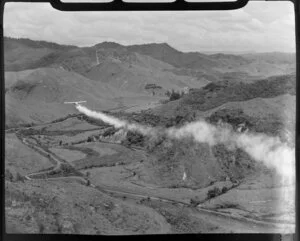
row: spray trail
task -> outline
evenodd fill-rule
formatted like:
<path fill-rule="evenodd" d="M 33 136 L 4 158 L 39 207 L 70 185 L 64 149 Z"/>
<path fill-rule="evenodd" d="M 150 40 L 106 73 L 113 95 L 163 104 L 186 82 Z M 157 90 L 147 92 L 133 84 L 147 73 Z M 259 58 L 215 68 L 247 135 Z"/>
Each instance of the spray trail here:
<path fill-rule="evenodd" d="M 226 127 L 215 126 L 201 120 L 189 123 L 179 128 L 174 127 L 163 130 L 159 130 L 155 128 L 137 124 L 133 124 L 123 120 L 98 112 L 93 111 L 81 105 L 77 105 L 76 108 L 82 113 L 86 115 L 103 121 L 114 126 L 116 128 L 123 128 L 129 130 L 136 131 L 147 136 L 151 135 L 154 136 L 162 132 L 169 138 L 174 139 L 193 138 L 196 142 L 209 144 L 211 146 L 218 144 L 224 144 L 230 148 L 240 148 L 250 155 L 254 160 L 262 162 L 269 168 L 275 168 L 278 173 L 289 183 L 294 183 L 295 175 L 295 149 L 290 147 L 286 143 L 282 143 L 279 138 L 271 137 L 263 134 L 245 133 L 237 133 Z"/>
<path fill-rule="evenodd" d="M 103 113 L 90 110 L 87 108 L 81 105 L 77 105 L 76 107 L 78 111 L 88 116 L 101 120 L 106 123 L 112 125 L 116 128 L 124 128 L 128 130 L 135 131 L 137 131 L 143 135 L 154 135 L 156 134 L 156 130 L 153 128 L 137 124 L 132 124 L 128 122 L 123 120 L 119 120 L 119 119 L 105 114 Z"/>

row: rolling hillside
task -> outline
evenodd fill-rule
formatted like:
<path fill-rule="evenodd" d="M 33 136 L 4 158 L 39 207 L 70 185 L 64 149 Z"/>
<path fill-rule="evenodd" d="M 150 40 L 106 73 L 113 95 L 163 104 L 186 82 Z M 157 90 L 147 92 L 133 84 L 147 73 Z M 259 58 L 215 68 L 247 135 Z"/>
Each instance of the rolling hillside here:
<path fill-rule="evenodd" d="M 21 39 L 5 38 L 5 83 L 6 95 L 7 125 L 28 122 L 44 122 L 74 111 L 71 106 L 60 105 L 65 101 L 84 99 L 88 101 L 88 106 L 98 110 L 120 108 L 126 108 L 130 106 L 142 105 L 142 109 L 155 105 L 161 100 L 166 99 L 165 92 L 172 90 L 182 91 L 185 86 L 197 90 L 178 101 L 171 102 L 153 111 L 165 116 L 187 115 L 191 111 L 204 111 L 214 108 L 231 101 L 242 101 L 258 97 L 272 97 L 283 94 L 284 83 L 291 83 L 285 79 L 293 79 L 294 75 L 281 78 L 280 74 L 293 73 L 295 69 L 294 55 L 279 53 L 234 55 L 230 54 L 203 54 L 195 52 L 185 53 L 177 50 L 167 44 L 149 44 L 126 46 L 111 42 L 103 42 L 90 47 L 81 48 L 42 41 L 34 41 L 27 39 Z M 268 76 L 271 75 L 279 75 L 266 80 L 261 76 Z M 251 84 L 255 80 L 260 78 L 261 83 Z M 290 89 L 295 88 L 292 83 Z M 267 95 L 268 90 L 272 95 Z"/>
<path fill-rule="evenodd" d="M 130 61 L 123 61 L 119 59 L 107 59 L 100 64 L 91 68 L 85 75 L 87 78 L 110 84 L 115 87 L 121 90 L 125 90 L 136 93 L 146 92 L 145 86 L 152 84 L 155 84 L 158 88 L 161 87 L 161 92 L 164 96 L 165 91 L 173 89 L 176 90 L 182 90 L 185 86 L 189 86 L 191 88 L 200 88 L 209 82 L 205 80 L 199 81 L 195 77 L 184 75 L 177 75 L 172 72 L 173 67 L 165 63 L 147 56 L 141 55 L 136 53 L 132 53 L 126 56 L 130 57 Z"/>
<path fill-rule="evenodd" d="M 221 74 L 225 72 L 242 72 L 251 75 L 265 77 L 275 75 L 287 74 L 295 72 L 295 54 L 281 53 L 266 53 L 238 55 L 228 54 L 203 54 L 196 52 L 191 52 L 185 53 L 179 51 L 164 43 L 162 44 L 148 44 L 128 46 L 128 49 L 166 62 L 178 68 L 192 69 L 209 74 Z"/>
<path fill-rule="evenodd" d="M 8 127 L 19 123 L 31 122 L 40 123 L 44 121 L 48 121 L 62 117 L 67 115 L 67 114 L 76 112 L 75 108 L 71 105 L 67 105 L 63 104 L 64 101 L 81 100 L 87 100 L 90 107 L 100 110 L 116 107 L 118 103 L 112 99 L 121 95 L 120 91 L 116 90 L 109 86 L 101 85 L 75 73 L 69 72 L 61 69 L 47 68 L 41 68 L 26 74 L 21 73 L 17 75 L 22 77 L 8 87 L 6 93 L 6 123 Z M 9 77 L 6 81 L 10 82 Z"/>
<path fill-rule="evenodd" d="M 295 104 L 295 75 L 288 75 L 286 76 L 277 76 L 259 80 L 246 84 L 242 82 L 231 81 L 231 85 L 227 82 L 211 83 L 199 90 L 196 90 L 178 100 L 168 102 L 167 104 L 157 107 L 148 112 L 166 118 L 174 118 L 181 119 L 180 123 L 184 123 L 184 121 L 191 121 L 199 118 L 203 118 L 215 124 L 220 120 L 230 124 L 236 127 L 244 122 L 251 131 L 265 133 L 271 135 L 280 136 L 285 139 L 288 138 L 294 139 L 291 137 L 286 137 L 285 129 L 293 136 L 295 125 L 295 115 L 296 111 Z"/>
<path fill-rule="evenodd" d="M 61 45 L 54 43 L 43 41 L 35 41 L 28 39 L 23 38 L 19 39 L 4 37 L 4 65 L 6 71 L 16 71 L 28 69 L 32 68 L 33 63 L 37 62 L 46 57 L 56 52 L 61 52 L 70 50 L 76 48 L 75 46 Z M 43 67 L 42 65 L 38 67 Z"/>
<path fill-rule="evenodd" d="M 237 55 L 229 54 L 204 54 L 196 52 L 182 52 L 175 49 L 166 43 L 158 44 L 148 44 L 125 46 L 111 42 L 103 42 L 90 47 L 85 47 L 81 48 L 73 46 L 60 45 L 41 41 L 34 41 L 21 39 L 5 38 L 5 62 L 7 71 L 17 71 L 32 68 L 37 68 L 51 66 L 60 66 L 67 69 L 84 75 L 89 70 L 103 60 L 112 56 L 117 57 L 122 61 L 126 62 L 130 61 L 128 57 L 135 53 L 153 58 L 161 61 L 174 67 L 179 70 L 184 69 L 192 70 L 197 73 L 204 73 L 209 76 L 221 75 L 225 72 L 243 72 L 250 75 L 259 76 L 265 76 L 287 74 L 295 72 L 295 54 L 278 53 L 246 54 Z M 97 50 L 98 62 L 96 55 Z"/>
<path fill-rule="evenodd" d="M 237 101 L 244 101 L 256 98 L 270 98 L 285 94 L 296 95 L 296 88 L 295 75 L 283 75 L 281 76 L 275 76 L 264 79 L 260 79 L 246 83 L 234 80 L 229 81 L 221 81 L 214 83 L 210 83 L 202 88 L 191 91 L 189 94 L 178 100 L 169 102 L 164 106 L 158 108 L 153 112 L 168 113 L 168 110 L 175 109 L 179 112 L 181 108 L 188 108 L 199 111 L 207 111 L 222 105 L 228 102 Z M 171 113 L 171 115 L 176 115 L 175 113 Z"/>

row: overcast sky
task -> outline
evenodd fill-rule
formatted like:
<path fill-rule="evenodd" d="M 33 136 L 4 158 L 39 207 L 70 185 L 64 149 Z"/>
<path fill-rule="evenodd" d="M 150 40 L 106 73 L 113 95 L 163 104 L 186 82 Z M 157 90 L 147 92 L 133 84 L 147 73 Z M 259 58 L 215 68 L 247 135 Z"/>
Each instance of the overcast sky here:
<path fill-rule="evenodd" d="M 166 42 L 177 49 L 183 51 L 243 51 L 269 52 L 273 51 L 288 52 L 295 52 L 295 31 L 293 5 L 289 2 L 249 2 L 243 9 L 227 11 L 214 11 L 198 12 L 194 11 L 186 12 L 63 12 L 53 9 L 49 3 L 6 3 L 4 13 L 4 36 L 21 37 L 37 40 L 43 40 L 80 46 L 90 46 L 105 41 L 113 41 L 126 45 L 156 42 L 157 43 Z"/>

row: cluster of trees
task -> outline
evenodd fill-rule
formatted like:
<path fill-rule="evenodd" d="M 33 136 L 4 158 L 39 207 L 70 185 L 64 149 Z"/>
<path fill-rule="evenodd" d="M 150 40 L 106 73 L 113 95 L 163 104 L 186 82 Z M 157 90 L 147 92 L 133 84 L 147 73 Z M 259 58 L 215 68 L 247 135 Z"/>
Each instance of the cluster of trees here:
<path fill-rule="evenodd" d="M 207 121 L 211 123 L 216 124 L 218 123 L 218 121 L 222 120 L 222 121 L 231 125 L 235 128 L 240 124 L 244 123 L 247 127 L 252 128 L 255 124 L 256 120 L 255 118 L 244 113 L 245 112 L 241 109 L 229 109 L 225 108 L 227 109 L 221 109 L 213 113 L 213 114 L 206 118 Z"/>
<path fill-rule="evenodd" d="M 145 89 L 162 89 L 162 87 L 155 84 L 146 84 Z"/>
<path fill-rule="evenodd" d="M 207 198 L 210 199 L 220 195 L 228 191 L 228 188 L 224 186 L 222 189 L 218 188 L 219 187 L 214 187 L 214 188 L 209 190 L 207 194 Z"/>
<path fill-rule="evenodd" d="M 110 136 L 114 135 L 117 131 L 118 130 L 113 127 L 110 128 L 107 128 L 103 134 L 101 135 L 104 137 Z"/>
<path fill-rule="evenodd" d="M 56 123 L 64 121 L 68 119 L 69 118 L 76 117 L 81 118 L 79 116 L 81 115 L 75 114 L 68 114 L 67 116 L 63 117 L 57 119 L 52 121 L 51 123 Z"/>
<path fill-rule="evenodd" d="M 197 207 L 200 203 L 201 205 L 201 200 L 197 197 L 193 197 L 195 198 L 191 198 L 190 203 L 190 205 L 193 207 Z"/>
<path fill-rule="evenodd" d="M 169 97 L 169 101 L 173 101 L 181 98 L 184 94 L 184 93 L 183 91 L 179 92 L 181 91 L 174 91 L 172 88 L 172 91 L 169 91 L 169 90 L 164 94 Z"/>
<path fill-rule="evenodd" d="M 206 122 L 207 121 L 211 123 L 216 124 L 222 119 L 222 122 L 230 124 L 235 130 L 240 124 L 244 124 L 250 131 L 258 132 L 273 136 L 280 136 L 284 126 L 284 122 L 280 115 L 274 114 L 269 114 L 268 117 L 255 117 L 247 115 L 242 109 L 232 109 L 227 108 L 216 111 L 213 114 L 206 118 Z"/>
<path fill-rule="evenodd" d="M 213 82 L 208 84 L 204 87 L 203 88 L 203 89 L 208 91 L 210 92 L 214 91 L 218 91 L 219 90 L 223 88 L 221 87 L 224 87 L 222 82 L 222 84 L 218 84 Z"/>
<path fill-rule="evenodd" d="M 155 95 L 156 94 L 155 91 L 156 90 L 162 89 L 162 87 L 155 84 L 146 84 L 145 89 L 148 90 L 152 91 L 152 95 Z"/>
<path fill-rule="evenodd" d="M 194 109 L 205 111 L 214 108 L 223 104 L 227 102 L 234 101 L 244 101 L 255 98 L 269 98 L 284 94 L 288 94 L 295 95 L 296 86 L 295 75 L 284 75 L 282 76 L 277 76 L 259 80 L 249 83 L 245 83 L 238 81 L 222 81 L 211 83 L 200 89 L 192 91 L 183 99 L 183 106 L 190 106 Z"/>
<path fill-rule="evenodd" d="M 144 136 L 139 133 L 130 131 L 128 131 L 126 137 L 126 138 L 123 142 L 122 144 L 126 146 L 136 145 L 137 146 L 143 146 L 144 144 Z"/>

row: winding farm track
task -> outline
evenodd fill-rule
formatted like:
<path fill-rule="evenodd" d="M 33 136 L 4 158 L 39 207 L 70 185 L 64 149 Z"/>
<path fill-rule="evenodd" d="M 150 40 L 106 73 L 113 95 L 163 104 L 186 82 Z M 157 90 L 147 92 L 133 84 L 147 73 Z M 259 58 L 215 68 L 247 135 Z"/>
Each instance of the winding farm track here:
<path fill-rule="evenodd" d="M 52 171 L 59 170 L 62 162 L 51 153 L 50 153 L 46 151 L 42 148 L 36 145 L 36 146 L 33 145 L 28 142 L 26 138 L 23 138 L 18 135 L 16 135 L 23 144 L 36 151 L 40 154 L 49 159 L 49 161 L 53 164 L 54 164 L 53 168 L 52 168 L 49 170 L 33 173 L 27 175 L 24 177 L 28 180 L 32 179 L 31 177 L 35 175 L 46 174 Z"/>
<path fill-rule="evenodd" d="M 191 207 L 189 203 L 183 202 L 176 200 L 158 197 L 159 196 L 150 196 L 143 192 L 136 192 L 125 190 L 115 186 L 109 186 L 104 184 L 98 185 L 94 185 L 93 183 L 89 183 L 89 187 L 96 189 L 96 190 L 114 197 L 120 197 L 120 196 L 135 200 L 148 199 L 163 202 L 186 207 L 190 210 L 190 215 L 200 219 L 210 221 L 208 222 L 227 230 L 232 230 L 233 232 L 258 233 L 288 233 L 295 232 L 295 225 L 291 224 L 281 223 L 282 224 L 262 221 L 244 217 L 236 217 L 223 213 L 198 207 Z M 49 180 L 58 180 L 71 179 L 87 184 L 87 179 L 79 176 L 67 176 L 40 178 L 33 177 L 42 174 L 46 174 L 54 170 L 59 170 L 61 163 L 69 163 L 66 161 L 62 161 L 50 152 L 47 151 L 40 146 L 29 143 L 26 137 L 22 137 L 18 134 L 21 129 L 17 129 L 16 135 L 23 144 L 36 151 L 40 154 L 48 158 L 54 165 L 52 169 L 44 171 L 29 174 L 24 177 L 28 180 L 38 179 Z"/>
<path fill-rule="evenodd" d="M 112 195 L 117 194 L 138 199 L 147 199 L 159 201 L 167 203 L 174 204 L 186 207 L 190 209 L 192 215 L 202 219 L 206 216 L 208 221 L 222 227 L 226 226 L 227 229 L 231 229 L 235 232 L 250 232 L 254 233 L 261 232 L 287 232 L 287 230 L 295 230 L 295 225 L 291 224 L 281 224 L 262 221 L 249 218 L 241 217 L 236 217 L 223 213 L 211 210 L 198 207 L 191 207 L 189 203 L 155 196 L 150 196 L 144 193 L 144 194 L 140 192 L 138 193 L 130 191 L 123 191 L 125 190 L 114 186 L 110 186 L 101 184 L 95 187 L 101 191 Z"/>

